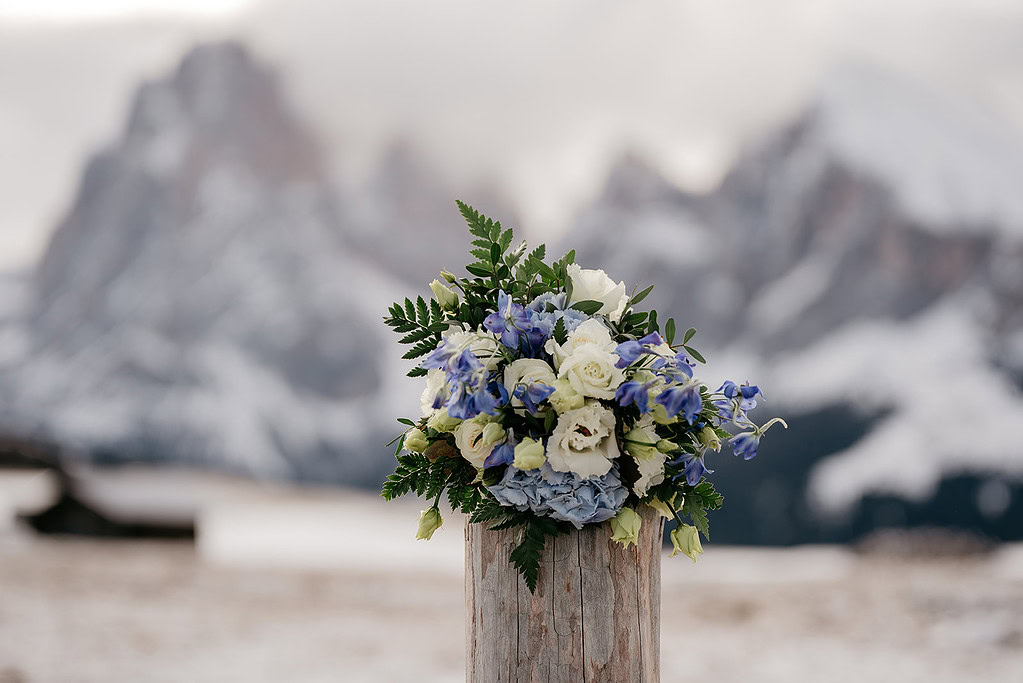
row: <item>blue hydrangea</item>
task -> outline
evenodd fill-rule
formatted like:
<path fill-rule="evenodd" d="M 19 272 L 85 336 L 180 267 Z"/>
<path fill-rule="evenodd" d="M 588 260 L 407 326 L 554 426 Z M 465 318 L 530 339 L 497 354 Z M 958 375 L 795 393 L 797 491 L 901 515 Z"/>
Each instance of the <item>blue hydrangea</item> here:
<path fill-rule="evenodd" d="M 524 471 L 511 466 L 507 468 L 501 481 L 487 488 L 502 505 L 514 507 L 520 511 L 530 510 L 537 514 L 572 523 L 578 530 L 586 524 L 599 523 L 615 517 L 629 495 L 618 476 L 616 467 L 600 478 L 584 479 L 569 472 L 556 472 L 546 462 L 540 469 Z"/>

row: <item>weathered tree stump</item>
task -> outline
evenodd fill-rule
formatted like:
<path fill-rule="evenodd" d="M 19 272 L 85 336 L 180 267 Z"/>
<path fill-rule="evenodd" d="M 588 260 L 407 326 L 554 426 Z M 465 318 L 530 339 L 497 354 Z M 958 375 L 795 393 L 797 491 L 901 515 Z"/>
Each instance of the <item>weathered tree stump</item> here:
<path fill-rule="evenodd" d="M 471 683 L 520 683 L 541 681 L 552 683 L 657 683 L 659 679 L 660 639 L 660 572 L 663 520 L 654 510 L 640 505 L 643 521 L 638 546 L 625 549 L 612 539 L 609 524 L 588 526 L 547 541 L 537 589 L 533 595 L 508 560 L 522 530 L 490 531 L 480 524 L 466 525 L 465 603 L 466 607 L 466 682 Z"/>

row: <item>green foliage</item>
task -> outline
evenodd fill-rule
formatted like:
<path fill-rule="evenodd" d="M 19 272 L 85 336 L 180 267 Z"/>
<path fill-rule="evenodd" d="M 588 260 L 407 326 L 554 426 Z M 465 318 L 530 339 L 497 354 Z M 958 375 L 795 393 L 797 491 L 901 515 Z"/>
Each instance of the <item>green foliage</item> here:
<path fill-rule="evenodd" d="M 675 323 L 674 318 L 669 318 L 665 326 L 665 339 L 669 345 L 673 343 L 675 335 Z"/>
<path fill-rule="evenodd" d="M 689 517 L 693 525 L 709 540 L 709 528 L 706 510 L 702 505 L 700 499 L 694 496 L 687 496 L 682 507 L 681 514 Z"/>
<path fill-rule="evenodd" d="M 414 491 L 419 494 L 424 491 L 428 480 L 431 463 L 425 455 L 409 453 L 396 456 L 398 464 L 394 472 L 388 476 L 384 483 L 381 495 L 389 501 Z"/>
<path fill-rule="evenodd" d="M 441 338 L 441 333 L 448 327 L 448 321 L 438 302 L 432 299 L 428 302 L 420 295 L 415 302 L 406 297 L 403 304 L 396 302 L 388 310 L 389 315 L 384 317 L 384 322 L 396 332 L 403 335 L 398 342 L 413 346 L 403 355 L 403 359 L 410 360 L 425 356 L 437 348 Z M 408 376 L 415 377 L 424 375 L 426 371 L 417 367 L 409 371 Z"/>
<path fill-rule="evenodd" d="M 524 524 L 524 528 L 520 544 L 510 553 L 510 559 L 523 577 L 530 591 L 534 593 L 538 579 L 540 562 L 543 554 L 546 538 L 566 533 L 571 529 L 571 525 L 545 517 L 528 516 Z"/>
<path fill-rule="evenodd" d="M 654 285 L 650 285 L 641 291 L 637 294 L 631 297 L 628 304 L 629 307 L 633 306 L 639 303 L 647 297 L 651 293 L 654 288 Z"/>
<path fill-rule="evenodd" d="M 602 302 L 593 300 L 584 300 L 572 304 L 571 308 L 579 311 L 587 315 L 595 315 L 603 306 Z"/>

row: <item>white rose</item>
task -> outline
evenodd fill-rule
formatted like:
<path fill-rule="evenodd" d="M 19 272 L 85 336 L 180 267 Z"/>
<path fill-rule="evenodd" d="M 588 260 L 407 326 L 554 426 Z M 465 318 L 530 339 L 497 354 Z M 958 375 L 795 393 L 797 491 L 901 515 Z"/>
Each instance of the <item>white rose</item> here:
<path fill-rule="evenodd" d="M 462 422 L 454 431 L 456 445 L 464 458 L 478 468 L 483 468 L 485 459 L 493 449 L 493 444 L 488 443 L 483 434 L 487 422 L 476 419 L 470 419 Z"/>
<path fill-rule="evenodd" d="M 595 401 L 590 401 L 583 407 L 565 412 L 560 416 L 547 445 L 548 462 L 554 470 L 562 472 L 570 471 L 583 478 L 602 476 L 610 470 L 613 459 L 620 456 L 614 432 L 616 421 L 613 413 Z"/>
<path fill-rule="evenodd" d="M 420 397 L 421 409 L 421 415 L 424 417 L 430 417 L 438 410 L 433 407 L 433 402 L 438 393 L 443 389 L 446 382 L 446 374 L 443 370 L 435 369 L 427 371 L 426 380 L 426 386 Z"/>
<path fill-rule="evenodd" d="M 624 282 L 615 283 L 603 270 L 595 269 L 583 269 L 575 264 L 569 264 L 567 271 L 572 283 L 572 302 L 590 300 L 599 301 L 604 305 L 596 312 L 605 314 L 614 322 L 620 321 L 629 298 L 627 294 Z"/>
<path fill-rule="evenodd" d="M 562 362 L 559 372 L 559 378 L 567 378 L 575 391 L 587 397 L 603 399 L 614 399 L 617 388 L 625 381 L 624 370 L 614 367 L 619 357 L 593 344 L 586 343 L 579 346 Z"/>
<path fill-rule="evenodd" d="M 568 334 L 564 345 L 560 345 L 552 338 L 546 342 L 545 349 L 554 359 L 555 367 L 559 368 L 565 357 L 570 356 L 575 349 L 584 344 L 594 344 L 609 352 L 614 350 L 617 346 L 611 337 L 609 329 L 599 320 L 591 319 L 582 323 Z"/>
<path fill-rule="evenodd" d="M 447 342 L 459 348 L 467 347 L 490 372 L 497 368 L 502 358 L 499 349 L 500 348 L 497 336 L 481 327 L 477 332 L 466 331 L 459 328 L 451 328 L 442 335 Z"/>
<path fill-rule="evenodd" d="M 556 380 L 556 376 L 552 368 L 544 360 L 523 358 L 515 360 L 504 369 L 504 385 L 510 397 L 516 386 L 521 383 L 526 384 L 537 382 L 553 387 Z M 511 404 L 516 407 L 520 407 L 524 405 L 519 399 L 512 397 Z"/>

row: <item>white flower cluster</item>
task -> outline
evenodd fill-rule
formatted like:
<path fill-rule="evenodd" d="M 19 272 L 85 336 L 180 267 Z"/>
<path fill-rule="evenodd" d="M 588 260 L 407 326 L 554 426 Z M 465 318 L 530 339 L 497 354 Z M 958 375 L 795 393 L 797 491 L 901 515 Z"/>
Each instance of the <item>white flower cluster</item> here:
<path fill-rule="evenodd" d="M 505 458 L 497 462 L 525 470 L 537 470 L 546 464 L 555 472 L 569 473 L 585 480 L 605 477 L 622 454 L 617 419 L 612 407 L 619 387 L 627 380 L 607 321 L 619 322 L 629 302 L 624 283 L 615 283 L 601 270 L 585 270 L 572 263 L 567 269 L 572 285 L 571 301 L 599 302 L 602 306 L 590 316 L 577 314 L 586 320 L 576 323 L 560 344 L 553 335 L 544 339 L 539 357 L 518 357 L 519 349 L 502 349 L 497 336 L 483 328 L 473 332 L 456 325 L 443 334 L 444 343 L 457 350 L 468 349 L 483 365 L 487 372 L 498 371 L 509 406 L 516 411 L 527 412 L 526 394 L 519 395 L 517 388 L 535 386 L 546 387 L 537 416 L 539 421 L 552 426 L 545 441 L 512 434 L 500 426 L 500 417 L 484 413 L 462 420 L 451 418 L 446 409 L 435 407 L 437 395 L 445 390 L 446 372 L 437 368 L 428 371 L 421 399 L 422 412 L 430 427 L 440 432 L 451 432 L 460 455 L 480 470 L 489 465 L 488 461 L 503 445 Z M 663 480 L 665 455 L 650 445 L 659 441 L 651 415 L 645 417 L 634 426 L 624 444 L 624 451 L 635 460 L 639 476 L 631 488 L 641 498 L 651 486 Z"/>

